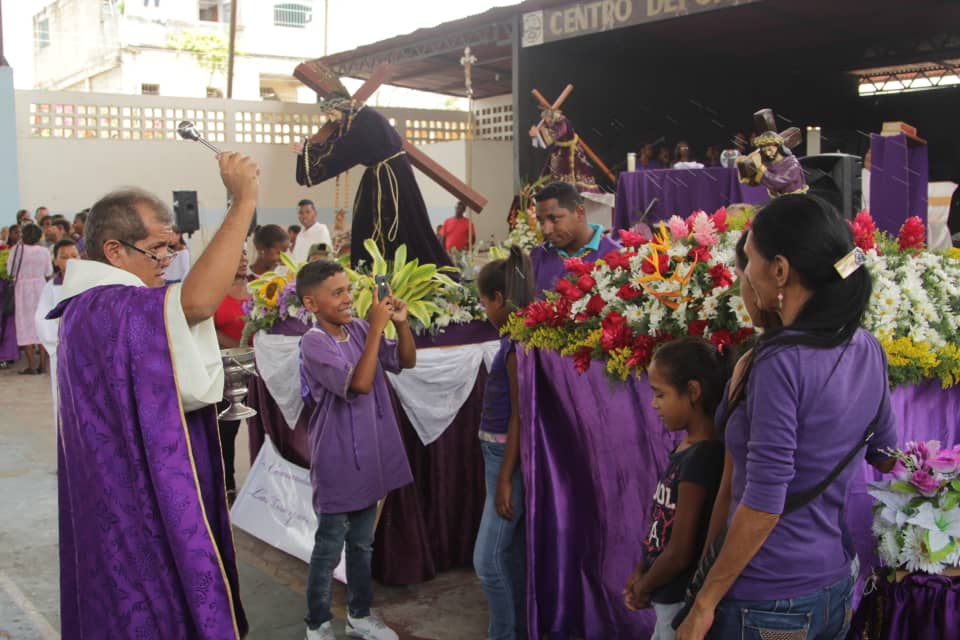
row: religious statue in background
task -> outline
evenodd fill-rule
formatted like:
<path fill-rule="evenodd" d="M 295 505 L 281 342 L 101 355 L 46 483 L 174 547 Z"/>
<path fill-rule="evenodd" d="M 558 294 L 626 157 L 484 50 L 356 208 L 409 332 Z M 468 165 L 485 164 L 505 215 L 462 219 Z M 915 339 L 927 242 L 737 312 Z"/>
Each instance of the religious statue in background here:
<path fill-rule="evenodd" d="M 800 163 L 785 144 L 782 136 L 774 131 L 767 131 L 755 138 L 754 145 L 758 148 L 749 155 L 738 157 L 736 163 L 741 182 L 748 184 L 765 186 L 770 196 L 774 197 L 789 194 L 806 192 L 808 188 L 805 182 L 804 174 Z"/>
<path fill-rule="evenodd" d="M 534 147 L 548 150 L 548 157 L 540 173 L 540 177 L 549 176 L 549 182 L 560 181 L 573 184 L 579 192 L 601 193 L 602 191 L 595 178 L 592 166 L 583 150 L 582 143 L 570 120 L 558 110 L 545 108 L 541 110 L 542 118 L 540 123 L 532 127 L 529 132 Z"/>
<path fill-rule="evenodd" d="M 351 236 L 351 265 L 356 266 L 359 261 L 372 262 L 362 243 L 368 238 L 373 238 L 386 258 L 391 260 L 395 249 L 402 244 L 407 245 L 408 255 L 418 258 L 421 262 L 447 266 L 453 264 L 434 233 L 423 198 L 400 135 L 384 116 L 372 108 L 357 104 L 344 90 L 329 96 L 320 103 L 321 110 L 335 126 L 324 131 L 324 137 L 297 145 L 296 179 L 299 185 L 312 186 L 339 175 L 358 164 L 366 165 L 354 202 Z"/>
<path fill-rule="evenodd" d="M 740 155 L 735 161 L 741 183 L 765 186 L 771 198 L 794 193 L 803 193 L 808 190 L 802 168 L 791 149 L 799 145 L 801 138 L 800 130 L 793 126 L 780 133 L 776 133 L 776 119 L 772 109 L 764 108 L 753 114 L 755 136 L 752 141 L 755 151 L 747 155 Z M 737 134 L 737 138 L 742 138 L 742 134 Z"/>

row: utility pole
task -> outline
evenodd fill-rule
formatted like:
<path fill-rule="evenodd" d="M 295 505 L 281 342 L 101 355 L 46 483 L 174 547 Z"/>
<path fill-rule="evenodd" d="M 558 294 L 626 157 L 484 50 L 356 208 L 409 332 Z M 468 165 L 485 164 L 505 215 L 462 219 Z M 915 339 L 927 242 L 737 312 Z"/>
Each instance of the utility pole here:
<path fill-rule="evenodd" d="M 238 8 L 238 0 L 231 0 L 230 28 L 229 33 L 228 58 L 227 85 L 227 98 L 231 99 L 233 95 L 234 64 L 235 54 L 235 46 Z"/>
<path fill-rule="evenodd" d="M 323 54 L 325 58 L 328 54 L 328 37 L 329 31 L 328 27 L 329 19 L 329 0 L 324 0 L 324 33 Z"/>
<path fill-rule="evenodd" d="M 0 0 L 0 67 L 8 67 L 9 65 L 5 58 L 4 51 L 2 21 L 2 0 Z"/>

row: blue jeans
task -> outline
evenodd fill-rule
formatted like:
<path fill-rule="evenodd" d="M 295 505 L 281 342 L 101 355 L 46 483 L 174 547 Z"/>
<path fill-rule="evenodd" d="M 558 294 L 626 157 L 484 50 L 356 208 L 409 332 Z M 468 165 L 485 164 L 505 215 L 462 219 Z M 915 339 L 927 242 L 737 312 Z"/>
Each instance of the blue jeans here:
<path fill-rule="evenodd" d="M 375 504 L 367 508 L 349 513 L 329 514 L 324 513 L 318 514 L 318 525 L 308 573 L 307 592 L 308 614 L 304 621 L 311 630 L 332 619 L 331 606 L 331 583 L 334 571 L 341 559 L 341 552 L 346 543 L 346 567 L 349 616 L 356 618 L 369 616 L 373 598 L 371 574 L 371 562 L 377 506 Z"/>
<path fill-rule="evenodd" d="M 708 637 L 712 639 L 723 639 L 758 640 L 774 637 L 783 640 L 832 640 L 845 638 L 851 624 L 853 576 L 849 576 L 822 590 L 808 595 L 785 600 L 767 601 L 755 601 L 724 599 L 717 608 L 714 622 Z"/>
<path fill-rule="evenodd" d="M 522 480 L 519 464 L 512 477 L 513 520 L 505 520 L 496 512 L 495 505 L 496 489 L 506 444 L 481 442 L 485 466 L 486 497 L 473 557 L 474 567 L 489 602 L 490 618 L 488 633 L 489 640 L 513 640 L 526 637 L 525 624 L 525 562 L 524 509 Z"/>

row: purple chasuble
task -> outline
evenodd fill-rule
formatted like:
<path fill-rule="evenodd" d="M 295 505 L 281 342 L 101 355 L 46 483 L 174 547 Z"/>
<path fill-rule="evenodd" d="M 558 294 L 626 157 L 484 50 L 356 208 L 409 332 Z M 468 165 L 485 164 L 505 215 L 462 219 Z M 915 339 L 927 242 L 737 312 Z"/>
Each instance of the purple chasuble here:
<path fill-rule="evenodd" d="M 58 375 L 61 420 L 58 453 L 61 592 L 61 632 L 64 640 L 115 638 L 199 640 L 238 639 L 249 629 L 239 598 L 235 551 L 228 516 L 221 455 L 214 406 L 183 414 L 164 319 L 165 289 L 114 285 L 93 288 L 58 305 L 47 317 L 61 317 Z"/>
<path fill-rule="evenodd" d="M 367 321 L 356 319 L 343 326 L 348 338 L 341 342 L 319 328 L 310 329 L 301 339 L 301 390 L 310 413 L 308 428 L 311 454 L 310 474 L 313 487 L 313 505 L 316 513 L 346 513 L 366 508 L 380 500 L 391 490 L 410 484 L 413 479 L 388 392 L 384 371 L 400 373 L 398 346 L 396 341 L 381 339 L 379 362 L 370 394 L 358 394 L 349 390 L 354 371 L 362 355 L 369 328 Z"/>

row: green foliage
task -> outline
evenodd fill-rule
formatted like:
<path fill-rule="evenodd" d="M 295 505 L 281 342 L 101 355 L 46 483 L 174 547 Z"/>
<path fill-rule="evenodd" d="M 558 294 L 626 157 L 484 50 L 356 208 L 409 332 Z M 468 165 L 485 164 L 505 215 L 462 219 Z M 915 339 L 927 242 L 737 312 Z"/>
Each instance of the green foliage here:
<path fill-rule="evenodd" d="M 226 75 L 229 52 L 229 44 L 227 39 L 222 33 L 197 30 L 187 30 L 170 35 L 167 40 L 168 47 L 176 49 L 180 53 L 188 53 L 194 56 L 200 67 L 208 71 L 211 77 L 218 72 Z"/>

